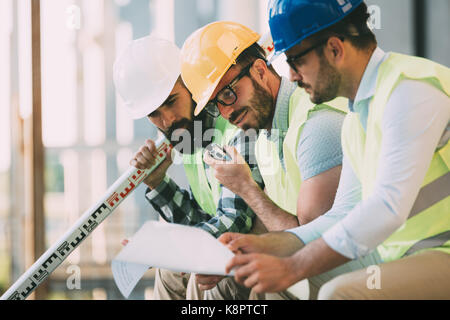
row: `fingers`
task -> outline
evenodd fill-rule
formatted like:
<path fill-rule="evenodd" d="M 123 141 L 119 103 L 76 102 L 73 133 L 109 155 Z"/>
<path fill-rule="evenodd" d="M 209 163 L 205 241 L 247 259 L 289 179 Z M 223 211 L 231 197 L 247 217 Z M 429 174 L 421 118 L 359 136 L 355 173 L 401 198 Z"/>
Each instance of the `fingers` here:
<path fill-rule="evenodd" d="M 218 239 L 221 243 L 228 247 L 232 252 L 237 253 L 239 252 L 244 253 L 248 253 L 257 252 L 257 246 L 255 246 L 256 240 L 257 235 L 253 235 L 237 233 L 228 232 L 221 235 Z"/>
<path fill-rule="evenodd" d="M 258 276 L 259 276 L 257 272 L 250 272 L 249 275 L 243 283 L 247 288 L 251 288 L 255 287 L 258 283 Z"/>
<path fill-rule="evenodd" d="M 134 156 L 132 160 L 130 161 L 130 165 L 131 165 L 139 169 L 147 169 L 153 166 L 158 155 L 154 142 L 149 139 L 144 142 L 146 143 L 144 144 Z"/>
<path fill-rule="evenodd" d="M 165 173 L 172 163 L 172 160 L 169 154 L 160 164 L 155 170 L 153 174 L 156 175 L 160 172 L 164 172 Z"/>
<path fill-rule="evenodd" d="M 223 146 L 224 149 L 228 154 L 231 158 L 231 160 L 225 161 L 222 160 L 218 160 L 214 158 L 210 155 L 208 150 L 205 151 L 203 157 L 204 162 L 208 164 L 210 166 L 216 169 L 222 165 L 233 164 L 245 162 L 245 161 L 239 153 L 235 147 L 229 146 Z"/>
<path fill-rule="evenodd" d="M 239 283 L 243 284 L 248 287 L 246 283 L 248 279 L 252 277 L 254 272 L 256 271 L 254 265 L 254 260 L 252 259 L 253 260 L 249 260 L 248 264 L 243 265 L 236 269 L 235 270 L 235 275 L 234 273 L 235 280 Z M 249 282 L 252 283 L 254 282 Z"/>
<path fill-rule="evenodd" d="M 245 265 L 249 263 L 254 259 L 255 259 L 255 255 L 253 254 L 240 254 L 236 255 L 230 260 L 226 266 L 225 272 L 227 273 L 227 274 L 231 272 L 232 269 L 236 267 Z"/>
<path fill-rule="evenodd" d="M 203 155 L 203 161 L 210 166 L 214 168 L 215 168 L 219 165 L 225 164 L 228 162 L 224 161 L 218 160 L 211 157 L 208 150 L 206 150 Z"/>
<path fill-rule="evenodd" d="M 236 265 L 234 277 L 237 282 L 242 284 L 247 287 L 254 289 L 256 293 L 266 292 L 267 287 L 268 283 L 270 286 L 270 281 L 264 280 L 263 274 L 266 273 L 262 267 L 264 264 L 264 256 L 259 254 L 243 254 L 235 257 L 234 261 L 231 261 L 229 265 L 234 264 Z"/>
<path fill-rule="evenodd" d="M 218 239 L 222 244 L 227 245 L 233 240 L 238 238 L 242 236 L 242 234 L 230 232 L 226 232 L 228 233 L 223 233 Z"/>
<path fill-rule="evenodd" d="M 242 163 L 242 161 L 244 161 L 241 155 L 235 147 L 227 145 L 226 145 L 223 147 L 226 152 L 230 155 L 233 160 L 232 162 L 235 163 Z"/>
<path fill-rule="evenodd" d="M 209 290 L 215 287 L 224 277 L 225 276 L 207 275 L 201 275 L 197 274 L 196 276 L 196 280 L 198 287 L 202 290 Z"/>
<path fill-rule="evenodd" d="M 241 235 L 240 237 L 236 237 L 231 241 L 227 245 L 230 250 L 234 252 L 240 251 L 246 253 L 255 252 L 256 250 L 255 245 L 254 247 L 253 242 L 252 240 L 256 237 L 253 235 Z"/>

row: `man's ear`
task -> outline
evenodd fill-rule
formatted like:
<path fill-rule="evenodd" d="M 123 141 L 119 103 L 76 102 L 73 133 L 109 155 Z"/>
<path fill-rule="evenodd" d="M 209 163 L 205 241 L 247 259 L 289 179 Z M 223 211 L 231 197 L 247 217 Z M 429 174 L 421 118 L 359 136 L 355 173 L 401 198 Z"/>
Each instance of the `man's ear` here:
<path fill-rule="evenodd" d="M 338 63 L 342 61 L 345 55 L 345 48 L 344 43 L 340 38 L 336 37 L 330 37 L 327 44 L 327 48 L 331 54 L 330 58 L 335 62 L 333 63 Z"/>
<path fill-rule="evenodd" d="M 257 59 L 254 63 L 252 68 L 250 68 L 254 70 L 254 72 L 253 76 L 258 78 L 257 79 L 264 82 L 267 81 L 268 68 L 266 62 L 262 59 Z"/>

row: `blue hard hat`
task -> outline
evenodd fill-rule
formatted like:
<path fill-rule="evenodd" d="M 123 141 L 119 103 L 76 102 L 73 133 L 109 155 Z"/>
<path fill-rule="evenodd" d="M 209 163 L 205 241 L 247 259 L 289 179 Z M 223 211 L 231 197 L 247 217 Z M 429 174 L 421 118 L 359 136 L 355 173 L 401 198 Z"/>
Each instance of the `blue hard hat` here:
<path fill-rule="evenodd" d="M 291 48 L 310 36 L 340 21 L 349 14 L 361 4 L 364 0 L 272 0 L 269 5 L 269 24 L 275 47 L 275 57 Z"/>

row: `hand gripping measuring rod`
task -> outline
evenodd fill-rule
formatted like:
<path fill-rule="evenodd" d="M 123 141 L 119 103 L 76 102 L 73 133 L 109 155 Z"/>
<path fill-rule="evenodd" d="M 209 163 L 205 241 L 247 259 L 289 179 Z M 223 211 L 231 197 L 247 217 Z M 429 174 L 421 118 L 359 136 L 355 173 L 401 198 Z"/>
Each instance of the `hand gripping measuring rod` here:
<path fill-rule="evenodd" d="M 0 300 L 24 300 L 65 260 L 76 247 L 90 235 L 92 231 L 112 213 L 118 206 L 152 171 L 156 169 L 159 165 L 171 151 L 172 147 L 165 137 L 162 134 L 155 143 L 158 153 L 158 157 L 153 167 L 145 170 L 130 167 L 105 193 L 100 201 L 87 210 L 67 232 L 36 261 L 5 293 L 0 298 Z"/>

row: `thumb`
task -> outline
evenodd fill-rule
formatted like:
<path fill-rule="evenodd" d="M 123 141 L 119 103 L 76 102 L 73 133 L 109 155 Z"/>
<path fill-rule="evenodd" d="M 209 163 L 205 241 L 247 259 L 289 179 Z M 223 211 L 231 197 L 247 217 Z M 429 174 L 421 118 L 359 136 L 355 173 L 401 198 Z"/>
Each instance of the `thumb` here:
<path fill-rule="evenodd" d="M 247 235 L 243 235 L 240 237 L 234 238 L 233 240 L 228 243 L 228 247 L 231 251 L 236 252 L 240 251 L 244 253 L 257 252 L 256 248 L 252 245 L 252 235 L 251 235 L 245 234 Z"/>
<path fill-rule="evenodd" d="M 154 174 L 156 174 L 160 172 L 166 172 L 169 167 L 170 167 L 172 163 L 172 160 L 169 154 L 158 166 L 154 171 Z"/>
<path fill-rule="evenodd" d="M 225 151 L 231 156 L 233 164 L 234 163 L 241 163 L 245 162 L 241 155 L 238 151 L 234 146 L 225 145 L 224 148 Z"/>
<path fill-rule="evenodd" d="M 217 239 L 223 244 L 226 245 L 232 241 L 236 238 L 240 236 L 240 234 L 239 233 L 227 232 L 223 234 Z"/>

